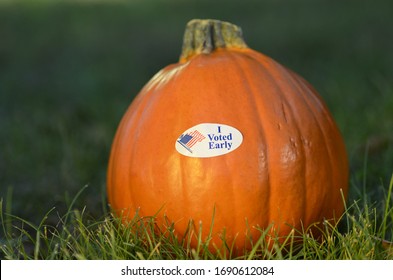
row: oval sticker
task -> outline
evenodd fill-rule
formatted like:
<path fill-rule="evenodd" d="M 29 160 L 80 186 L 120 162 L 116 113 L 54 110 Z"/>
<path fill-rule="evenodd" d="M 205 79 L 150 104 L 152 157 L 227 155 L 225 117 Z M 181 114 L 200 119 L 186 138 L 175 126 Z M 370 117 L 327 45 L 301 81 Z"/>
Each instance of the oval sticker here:
<path fill-rule="evenodd" d="M 206 158 L 218 156 L 230 153 L 239 147 L 243 140 L 243 136 L 240 131 L 235 128 L 228 125 L 213 123 L 202 123 L 188 129 L 181 134 L 176 141 L 175 146 L 176 150 L 181 154 L 190 157 Z"/>

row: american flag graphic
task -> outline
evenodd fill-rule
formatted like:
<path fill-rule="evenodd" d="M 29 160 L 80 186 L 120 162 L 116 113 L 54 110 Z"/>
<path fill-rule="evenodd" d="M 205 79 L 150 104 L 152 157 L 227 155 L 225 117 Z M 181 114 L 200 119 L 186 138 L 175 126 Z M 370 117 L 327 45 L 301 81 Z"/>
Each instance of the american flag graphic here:
<path fill-rule="evenodd" d="M 199 132 L 200 131 L 195 130 L 195 131 L 181 135 L 177 141 L 180 144 L 192 153 L 192 152 L 191 148 L 197 143 L 202 141 L 202 140 L 206 138 L 204 135 Z"/>

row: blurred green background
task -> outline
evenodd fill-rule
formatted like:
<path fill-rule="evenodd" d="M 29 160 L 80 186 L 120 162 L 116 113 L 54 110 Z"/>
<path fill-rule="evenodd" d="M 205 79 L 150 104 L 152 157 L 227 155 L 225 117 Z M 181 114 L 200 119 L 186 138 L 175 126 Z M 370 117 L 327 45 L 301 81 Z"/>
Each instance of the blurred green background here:
<path fill-rule="evenodd" d="M 105 204 L 105 184 L 106 168 L 111 142 L 118 124 L 127 107 L 144 84 L 159 70 L 169 64 L 177 62 L 180 52 L 185 24 L 192 18 L 214 18 L 229 21 L 242 27 L 245 39 L 250 47 L 266 54 L 299 73 L 314 85 L 327 103 L 345 138 L 351 165 L 351 200 L 355 199 L 366 193 L 375 203 L 382 199 L 383 188 L 387 188 L 393 168 L 393 0 L 360 1 L 356 0 L 334 0 L 198 1 L 173 0 L 163 1 L 0 1 L 0 194 L 14 214 L 33 222 L 39 222 L 50 208 L 54 207 L 61 214 L 82 187 L 88 185 L 76 203 L 76 207 L 87 207 L 87 212 L 94 217 L 102 217 Z"/>

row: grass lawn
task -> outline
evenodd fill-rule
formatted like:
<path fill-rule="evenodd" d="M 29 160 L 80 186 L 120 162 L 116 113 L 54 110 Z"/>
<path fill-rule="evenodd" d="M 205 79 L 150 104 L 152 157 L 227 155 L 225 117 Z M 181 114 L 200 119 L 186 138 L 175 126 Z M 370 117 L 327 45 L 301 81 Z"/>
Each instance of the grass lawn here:
<path fill-rule="evenodd" d="M 393 164 L 393 19 L 393 2 L 389 0 L 361 1 L 354 0 L 342 1 L 317 0 L 215 1 L 58 1 L 0 1 L 0 197 L 1 201 L 0 258 L 77 259 L 92 259 L 228 258 L 205 251 L 206 244 L 201 242 L 199 249 L 193 250 L 185 244 L 179 244 L 170 234 L 148 237 L 150 223 L 140 227 L 137 233 L 119 224 L 108 212 L 105 190 L 106 169 L 111 142 L 120 119 L 128 106 L 143 85 L 161 68 L 178 60 L 185 25 L 191 18 L 215 18 L 232 22 L 242 27 L 245 39 L 249 46 L 273 58 L 297 72 L 314 85 L 324 99 L 337 122 L 345 140 L 350 162 L 350 195 L 347 203 L 348 209 L 339 228 L 327 229 L 325 242 L 319 243 L 306 236 L 302 247 L 285 254 L 278 245 L 273 252 L 264 252 L 260 243 L 246 258 L 367 259 L 393 259 L 392 246 L 387 241 L 393 240 L 393 203 L 392 186 Z"/>

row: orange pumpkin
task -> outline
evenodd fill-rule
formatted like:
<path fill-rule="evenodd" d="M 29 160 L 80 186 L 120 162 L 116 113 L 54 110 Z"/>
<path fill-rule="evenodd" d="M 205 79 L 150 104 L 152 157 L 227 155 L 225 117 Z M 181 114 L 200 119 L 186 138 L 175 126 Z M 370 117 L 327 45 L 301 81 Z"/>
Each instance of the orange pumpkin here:
<path fill-rule="evenodd" d="M 337 219 L 343 212 L 343 202 L 342 193 L 347 196 L 348 180 L 348 165 L 344 142 L 336 125 L 326 106 L 312 86 L 298 75 L 270 58 L 247 47 L 243 40 L 240 28 L 229 23 L 213 20 L 192 20 L 186 27 L 182 54 L 179 62 L 164 68 L 151 79 L 131 104 L 119 125 L 112 147 L 108 169 L 107 188 L 109 203 L 116 213 L 131 219 L 138 210 L 140 216 L 156 216 L 157 225 L 163 227 L 167 220 L 174 222 L 174 229 L 180 239 L 185 233 L 191 219 L 197 227 L 202 224 L 202 240 L 212 231 L 211 244 L 221 247 L 221 235 L 224 231 L 227 244 L 233 244 L 235 252 L 242 252 L 251 241 L 255 242 L 261 234 L 256 228 L 267 228 L 270 224 L 276 236 L 286 236 L 294 229 L 301 230 L 327 219 Z"/>

